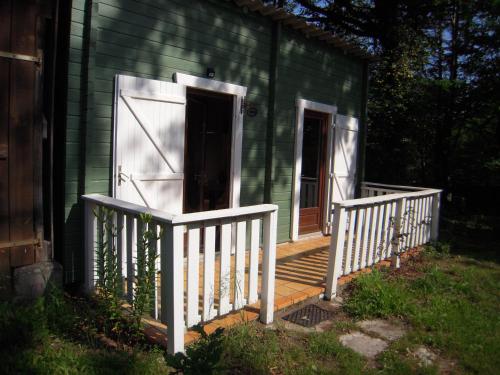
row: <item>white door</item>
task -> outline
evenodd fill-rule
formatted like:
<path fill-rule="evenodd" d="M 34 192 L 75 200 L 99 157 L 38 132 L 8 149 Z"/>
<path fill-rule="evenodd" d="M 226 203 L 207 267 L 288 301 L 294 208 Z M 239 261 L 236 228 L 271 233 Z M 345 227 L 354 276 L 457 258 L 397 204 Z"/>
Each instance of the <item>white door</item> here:
<path fill-rule="evenodd" d="M 114 159 L 114 194 L 115 198 L 176 214 L 182 213 L 183 202 L 184 154 L 186 89 L 184 85 L 148 79 L 118 75 L 115 82 Z"/>
<path fill-rule="evenodd" d="M 329 183 L 331 200 L 328 206 L 327 216 L 329 224 L 325 231 L 326 233 L 330 233 L 330 227 L 333 220 L 333 204 L 331 203 L 355 198 L 356 178 L 356 171 L 358 148 L 358 134 L 359 126 L 357 118 L 337 114 L 335 118 L 335 123 L 333 141 L 333 156 L 330 167 L 330 179 Z"/>

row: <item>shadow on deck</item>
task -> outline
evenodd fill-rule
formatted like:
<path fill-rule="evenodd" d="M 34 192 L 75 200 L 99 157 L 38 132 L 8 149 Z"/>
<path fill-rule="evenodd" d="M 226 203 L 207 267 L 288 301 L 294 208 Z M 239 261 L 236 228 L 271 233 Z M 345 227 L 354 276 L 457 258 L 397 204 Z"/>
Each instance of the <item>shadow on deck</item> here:
<path fill-rule="evenodd" d="M 277 247 L 274 312 L 282 310 L 311 298 L 321 298 L 324 292 L 328 261 L 328 254 L 330 242 L 330 237 L 319 236 L 296 241 L 298 242 L 281 244 Z M 204 328 L 207 333 L 211 333 L 220 327 L 227 328 L 246 322 L 258 320 L 260 311 L 260 299 L 257 303 L 219 317 L 204 324 Z M 144 319 L 146 336 L 153 342 L 166 347 L 167 341 L 166 326 L 157 320 L 151 319 Z M 361 270 L 339 278 L 339 286 L 347 283 L 361 274 L 370 272 L 372 268 L 365 268 Z M 185 344 L 188 345 L 198 338 L 200 334 L 188 329 L 185 334 Z M 200 302 L 204 291 L 202 289 L 203 267 L 201 263 L 200 270 Z M 381 261 L 377 266 L 390 266 L 390 261 Z M 214 309 L 218 307 L 218 296 L 216 292 Z M 218 258 L 216 264 L 216 275 L 219 269 Z M 259 273 L 259 293 L 261 282 Z M 218 283 L 216 279 L 216 289 L 218 289 Z M 414 252 L 407 252 L 407 256 Z M 245 284 L 248 285 L 248 279 Z M 200 312 L 202 307 L 200 303 Z"/>

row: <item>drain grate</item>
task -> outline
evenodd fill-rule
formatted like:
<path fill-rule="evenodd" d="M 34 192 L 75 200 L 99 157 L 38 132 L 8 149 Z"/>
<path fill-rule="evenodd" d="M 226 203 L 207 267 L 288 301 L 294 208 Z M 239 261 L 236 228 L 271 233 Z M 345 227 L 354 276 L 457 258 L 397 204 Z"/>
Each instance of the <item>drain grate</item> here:
<path fill-rule="evenodd" d="M 306 327 L 310 327 L 314 326 L 319 323 L 332 317 L 334 313 L 323 309 L 314 304 L 310 304 L 298 310 L 287 315 L 282 318 L 283 319 L 296 324 Z"/>

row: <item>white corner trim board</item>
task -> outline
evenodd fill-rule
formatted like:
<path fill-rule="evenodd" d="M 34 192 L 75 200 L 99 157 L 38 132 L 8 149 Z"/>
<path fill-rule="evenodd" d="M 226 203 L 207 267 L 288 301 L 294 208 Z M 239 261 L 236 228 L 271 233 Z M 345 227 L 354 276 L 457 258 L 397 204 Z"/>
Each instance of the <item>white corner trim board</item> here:
<path fill-rule="evenodd" d="M 292 222 L 290 235 L 293 242 L 298 239 L 299 219 L 300 197 L 300 181 L 302 161 L 303 130 L 304 122 L 304 113 L 306 109 L 328 114 L 328 119 L 329 127 L 327 143 L 327 160 L 328 168 L 327 175 L 333 172 L 331 168 L 333 155 L 332 145 L 333 143 L 333 128 L 334 118 L 337 112 L 337 106 L 312 101 L 304 99 L 296 99 L 296 120 L 295 154 L 294 156 L 295 160 L 293 180 Z M 331 187 L 327 185 L 325 202 L 331 201 Z M 326 203 L 323 211 L 326 219 L 328 215 L 328 204 Z"/>
<path fill-rule="evenodd" d="M 176 72 L 173 76 L 174 82 L 184 85 L 188 87 L 193 87 L 206 90 L 232 95 L 246 97 L 247 87 L 242 86 L 221 81 L 205 78 L 195 76 Z"/>
<path fill-rule="evenodd" d="M 240 106 L 247 93 L 247 87 L 225 82 L 195 76 L 177 72 L 173 76 L 173 81 L 184 86 L 230 95 L 233 95 L 233 112 L 231 158 L 231 172 L 230 195 L 230 207 L 235 208 L 240 206 L 241 172 L 242 145 L 243 129 L 243 114 L 241 113 Z"/>

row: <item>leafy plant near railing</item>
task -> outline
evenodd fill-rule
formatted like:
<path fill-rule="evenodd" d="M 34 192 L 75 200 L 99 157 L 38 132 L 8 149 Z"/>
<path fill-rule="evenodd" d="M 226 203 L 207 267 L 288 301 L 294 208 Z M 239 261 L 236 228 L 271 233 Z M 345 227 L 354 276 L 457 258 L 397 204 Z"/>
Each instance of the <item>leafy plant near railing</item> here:
<path fill-rule="evenodd" d="M 197 325 L 192 328 L 202 336 L 199 340 L 186 348 L 186 353 L 177 353 L 174 355 L 166 354 L 165 358 L 168 365 L 176 370 L 175 374 L 181 373 L 186 375 L 197 374 L 205 374 L 207 375 L 216 373 L 221 367 L 220 363 L 222 354 L 224 349 L 224 329 L 219 327 L 212 334 L 207 334 L 201 325 Z"/>
<path fill-rule="evenodd" d="M 118 228 L 114 221 L 114 211 L 105 207 L 99 207 L 93 212 L 97 219 L 98 229 L 98 234 L 96 246 L 96 256 L 97 276 L 96 285 L 98 297 L 104 308 L 108 313 L 110 319 L 117 322 L 121 316 L 121 312 L 122 280 L 119 271 L 119 263 L 116 245 L 116 239 L 122 228 Z"/>
<path fill-rule="evenodd" d="M 155 292 L 156 262 L 158 257 L 157 242 L 162 234 L 157 232 L 156 225 L 152 220 L 151 214 L 141 214 L 138 223 L 138 231 L 140 235 L 138 239 L 137 256 L 137 267 L 136 280 L 134 292 L 134 297 L 132 303 L 132 314 L 136 328 L 140 328 L 141 319 L 144 314 L 155 306 Z"/>
<path fill-rule="evenodd" d="M 116 331 L 120 330 L 119 326 L 124 320 L 122 312 L 123 282 L 120 270 L 120 261 L 116 245 L 116 240 L 122 229 L 117 227 L 114 219 L 115 211 L 104 207 L 99 207 L 93 212 L 97 219 L 96 264 L 96 270 L 97 278 L 96 283 L 97 297 L 105 315 L 111 324 L 111 330 Z M 132 303 L 132 319 L 133 327 L 137 332 L 141 327 L 141 317 L 154 306 L 155 292 L 156 262 L 158 257 L 157 242 L 162 234 L 157 233 L 156 226 L 150 214 L 141 214 L 138 220 L 138 230 L 136 268 L 135 284 Z"/>

